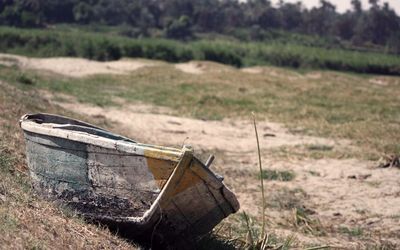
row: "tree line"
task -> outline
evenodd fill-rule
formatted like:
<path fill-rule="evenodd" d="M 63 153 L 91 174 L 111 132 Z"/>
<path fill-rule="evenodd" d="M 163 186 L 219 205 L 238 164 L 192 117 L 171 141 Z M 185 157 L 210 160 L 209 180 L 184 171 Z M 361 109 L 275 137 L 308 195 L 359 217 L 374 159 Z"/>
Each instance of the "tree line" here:
<path fill-rule="evenodd" d="M 0 24 L 19 27 L 46 27 L 58 23 L 97 24 L 128 27 L 124 30 L 124 35 L 135 37 L 152 36 L 159 34 L 168 38 L 185 40 L 195 38 L 195 34 L 208 33 L 224 34 L 246 40 L 266 40 L 270 35 L 270 31 L 286 31 L 331 38 L 346 42 L 354 46 L 384 46 L 392 52 L 400 53 L 400 18 L 387 2 L 382 3 L 378 0 L 369 0 L 369 6 L 362 6 L 361 0 L 350 0 L 353 8 L 344 13 L 338 13 L 335 6 L 327 0 L 320 0 L 320 5 L 309 9 L 305 8 L 301 2 L 293 3 L 288 3 L 282 0 L 275 6 L 268 0 L 249 0 L 245 1 L 233 0 L 0 0 Z"/>

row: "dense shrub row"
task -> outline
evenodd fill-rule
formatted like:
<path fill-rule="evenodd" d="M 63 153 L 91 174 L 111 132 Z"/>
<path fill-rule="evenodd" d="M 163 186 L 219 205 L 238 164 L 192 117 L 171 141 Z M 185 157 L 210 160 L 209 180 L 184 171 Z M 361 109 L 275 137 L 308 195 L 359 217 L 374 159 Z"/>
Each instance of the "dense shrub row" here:
<path fill-rule="evenodd" d="M 341 49 L 331 49 L 303 46 L 305 45 L 284 44 L 275 42 L 263 43 L 245 43 L 221 40 L 211 41 L 202 40 L 185 43 L 166 39 L 135 39 L 98 33 L 85 33 L 73 31 L 40 30 L 11 28 L 1 27 L 0 32 L 0 51 L 4 52 L 44 57 L 53 56 L 74 56 L 103 61 L 114 60 L 124 57 L 137 57 L 163 60 L 171 62 L 179 62 L 191 60 L 207 60 L 232 65 L 236 67 L 258 65 L 272 65 L 297 68 L 305 68 L 326 69 L 367 73 L 394 75 L 400 75 L 400 57 L 378 53 L 349 51 Z"/>

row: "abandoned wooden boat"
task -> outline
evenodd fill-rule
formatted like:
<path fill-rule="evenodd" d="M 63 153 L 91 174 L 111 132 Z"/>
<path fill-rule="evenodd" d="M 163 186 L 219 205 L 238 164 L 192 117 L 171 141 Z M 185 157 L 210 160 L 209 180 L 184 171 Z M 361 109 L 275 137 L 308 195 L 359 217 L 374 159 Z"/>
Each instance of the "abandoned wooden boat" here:
<path fill-rule="evenodd" d="M 112 228 L 117 229 L 128 237 L 150 232 L 168 240 L 185 237 L 195 238 L 208 232 L 225 217 L 239 209 L 239 204 L 235 196 L 207 166 L 194 156 L 192 148 L 185 146 L 179 149 L 142 144 L 122 136 L 114 134 L 90 124 L 60 116 L 48 114 L 28 114 L 21 118 L 20 124 L 25 136 L 27 160 L 33 185 L 38 192 L 46 197 L 63 203 L 73 208 L 80 214 L 88 219 L 105 223 Z"/>

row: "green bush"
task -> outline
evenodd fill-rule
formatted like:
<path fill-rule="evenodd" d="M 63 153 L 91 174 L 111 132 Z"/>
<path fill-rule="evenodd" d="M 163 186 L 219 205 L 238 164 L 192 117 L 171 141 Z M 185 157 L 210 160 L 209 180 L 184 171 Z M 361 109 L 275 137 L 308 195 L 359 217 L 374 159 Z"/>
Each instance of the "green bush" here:
<path fill-rule="evenodd" d="M 89 59 L 93 59 L 95 56 L 95 48 L 93 44 L 92 40 L 88 39 L 88 40 L 83 41 L 81 45 L 80 46 L 80 51 L 79 55 L 80 55 L 85 58 Z"/>
<path fill-rule="evenodd" d="M 17 82 L 28 85 L 33 85 L 35 82 L 35 80 L 23 73 L 19 74 L 16 78 Z"/>
<path fill-rule="evenodd" d="M 168 38 L 186 40 L 184 39 L 192 38 L 193 36 L 190 18 L 188 16 L 184 15 L 178 19 L 170 21 L 166 28 L 165 33 L 166 37 Z"/>
<path fill-rule="evenodd" d="M 122 51 L 123 49 L 124 56 L 131 57 L 144 57 L 143 46 L 139 43 L 131 42 L 133 43 L 128 43 L 124 45 Z"/>
<path fill-rule="evenodd" d="M 109 40 L 102 39 L 96 43 L 96 46 L 94 51 L 94 55 L 93 59 L 101 61 L 117 60 L 121 58 L 122 55 L 121 52 L 119 45 L 109 41 Z"/>
<path fill-rule="evenodd" d="M 327 49 L 320 46 L 314 47 L 278 41 L 282 35 L 274 33 L 278 40 L 269 42 L 252 42 L 244 43 L 236 41 L 217 40 L 184 42 L 162 39 L 133 39 L 116 35 L 112 36 L 102 33 L 85 32 L 68 29 L 56 30 L 32 29 L 24 29 L 0 27 L 0 50 L 4 52 L 44 57 L 49 56 L 77 56 L 97 60 L 116 60 L 122 57 L 139 57 L 162 60 L 170 62 L 180 62 L 192 60 L 207 60 L 232 65 L 237 67 L 259 65 L 273 65 L 286 67 L 299 68 L 324 69 L 388 75 L 400 75 L 400 57 L 381 53 L 351 51 L 338 48 L 334 49 Z M 309 39 L 309 41 L 304 37 L 300 37 L 302 43 L 307 44 L 323 43 L 323 41 Z"/>
<path fill-rule="evenodd" d="M 144 48 L 144 52 L 143 56 L 146 58 L 154 59 L 163 60 L 171 62 L 176 62 L 180 61 L 178 50 L 178 47 L 171 43 L 162 41 L 160 42 L 156 41 L 158 42 L 150 42 L 143 44 Z"/>
<path fill-rule="evenodd" d="M 222 63 L 239 67 L 243 66 L 243 62 L 240 55 L 243 49 L 238 46 L 235 46 L 230 43 L 222 42 L 206 42 L 200 41 L 202 42 L 195 42 L 192 48 L 196 51 L 198 59 L 212 61 Z"/>

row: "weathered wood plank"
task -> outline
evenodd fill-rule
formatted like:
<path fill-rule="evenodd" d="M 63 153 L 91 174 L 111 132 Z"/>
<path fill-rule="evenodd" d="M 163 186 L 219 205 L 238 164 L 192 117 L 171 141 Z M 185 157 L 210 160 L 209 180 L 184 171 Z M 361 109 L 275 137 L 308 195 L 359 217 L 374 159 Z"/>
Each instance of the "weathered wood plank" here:
<path fill-rule="evenodd" d="M 76 189 L 80 189 L 80 185 L 89 185 L 88 174 L 88 170 L 86 165 L 87 153 L 82 151 L 77 151 L 66 149 L 62 149 L 55 147 L 42 145 L 28 140 L 26 141 L 27 147 L 27 156 L 28 164 L 31 170 L 31 171 L 45 179 L 70 183 L 72 188 Z"/>

